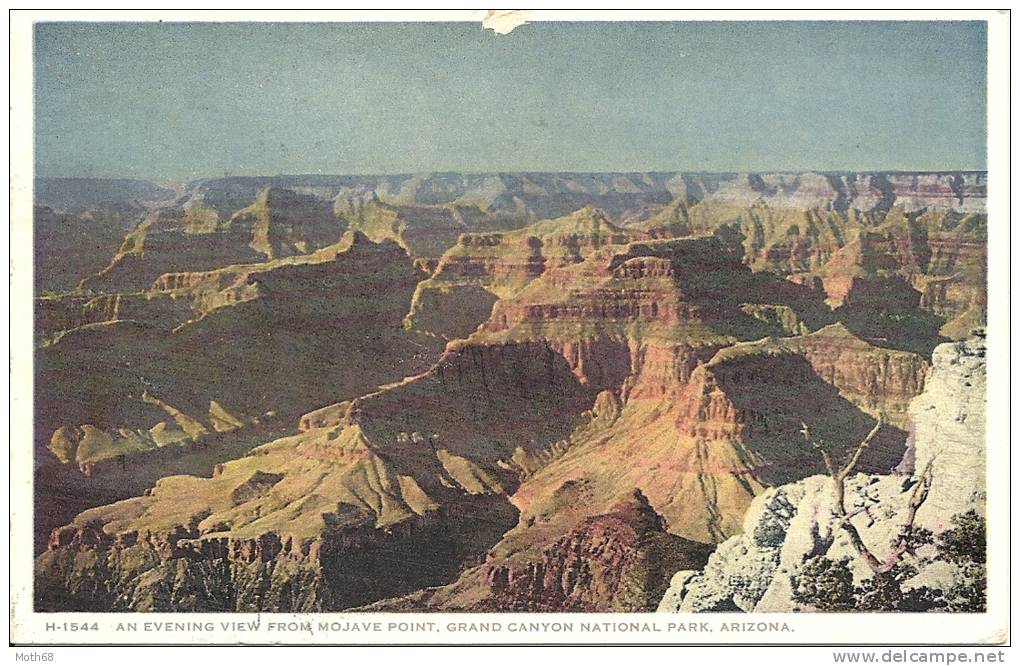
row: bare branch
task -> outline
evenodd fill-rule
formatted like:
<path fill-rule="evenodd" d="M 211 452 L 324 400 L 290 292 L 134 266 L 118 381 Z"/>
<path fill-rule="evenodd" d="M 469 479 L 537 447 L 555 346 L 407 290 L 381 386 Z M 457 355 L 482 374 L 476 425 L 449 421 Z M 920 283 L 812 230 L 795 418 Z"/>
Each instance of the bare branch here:
<path fill-rule="evenodd" d="M 846 479 L 856 466 L 862 453 L 868 447 L 883 425 L 883 419 L 880 417 L 873 428 L 858 446 L 844 467 L 837 472 L 829 452 L 812 440 L 809 427 L 802 422 L 802 433 L 810 444 L 819 451 L 828 472 L 833 482 L 833 488 L 837 518 L 841 526 L 847 534 L 854 549 L 875 573 L 879 574 L 888 572 L 893 568 L 908 549 L 917 511 L 927 499 L 931 483 L 931 461 L 924 469 L 908 503 L 906 521 L 900 530 L 898 538 L 887 558 L 880 559 L 868 548 L 851 519 L 862 511 L 856 511 L 852 514 L 848 513 L 845 505 Z"/>
<path fill-rule="evenodd" d="M 844 477 L 848 476 L 856 466 L 862 453 L 870 446 L 871 442 L 883 425 L 883 419 L 880 417 L 873 428 L 859 445 L 843 469 L 841 475 Z"/>
<path fill-rule="evenodd" d="M 819 451 L 828 474 L 834 479 L 836 479 L 836 473 L 834 464 L 828 451 L 817 442 L 813 440 L 810 428 L 802 419 L 801 423 L 802 427 L 800 432 L 804 437 L 807 443 Z"/>
<path fill-rule="evenodd" d="M 841 517 L 840 524 L 847 533 L 854 548 L 858 553 L 875 573 L 885 573 L 891 565 L 887 568 L 886 563 L 878 559 L 870 550 L 865 543 L 854 525 L 851 523 L 850 518 L 845 515 Z M 898 552 L 895 556 L 897 560 L 899 556 Z"/>
<path fill-rule="evenodd" d="M 837 481 L 841 478 L 835 469 L 835 467 L 829 452 L 823 448 L 818 447 L 825 466 L 827 471 L 832 478 Z"/>

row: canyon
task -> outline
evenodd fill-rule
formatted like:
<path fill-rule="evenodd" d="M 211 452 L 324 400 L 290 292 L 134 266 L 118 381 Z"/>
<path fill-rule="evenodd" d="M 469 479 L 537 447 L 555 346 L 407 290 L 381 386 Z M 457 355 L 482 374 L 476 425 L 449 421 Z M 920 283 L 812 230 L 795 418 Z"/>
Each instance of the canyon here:
<path fill-rule="evenodd" d="M 953 390 L 968 396 L 970 423 L 983 423 L 983 382 L 947 388 L 952 357 L 979 358 L 974 334 L 985 326 L 987 253 L 984 173 L 663 173 L 237 177 L 158 185 L 141 181 L 38 180 L 36 194 L 35 378 L 35 603 L 37 610 L 184 611 L 540 611 L 768 610 L 793 603 L 775 573 L 789 545 L 751 543 L 763 522 L 794 523 L 826 502 L 821 449 L 841 460 L 873 432 L 855 471 L 889 497 L 944 434 L 937 396 Z M 983 445 L 983 429 L 954 432 L 936 470 L 929 513 L 950 494 L 942 486 L 965 486 L 969 499 L 949 502 L 927 526 L 979 506 L 984 477 L 966 474 L 967 447 Z M 749 557 L 761 571 L 751 593 L 724 585 Z"/>

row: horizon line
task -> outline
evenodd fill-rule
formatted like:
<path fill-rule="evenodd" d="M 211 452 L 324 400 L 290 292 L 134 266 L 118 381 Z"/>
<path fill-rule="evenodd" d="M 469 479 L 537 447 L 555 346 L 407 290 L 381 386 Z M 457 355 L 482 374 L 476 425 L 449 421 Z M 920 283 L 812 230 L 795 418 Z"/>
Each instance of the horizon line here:
<path fill-rule="evenodd" d="M 920 168 L 868 168 L 820 169 L 816 168 L 788 169 L 700 170 L 696 169 L 580 170 L 576 169 L 556 170 L 525 169 L 484 171 L 480 170 L 442 170 L 375 172 L 292 172 L 247 174 L 226 172 L 221 175 L 200 176 L 188 178 L 117 175 L 88 176 L 74 175 L 33 175 L 33 180 L 129 180 L 151 182 L 168 182 L 191 183 L 200 181 L 234 179 L 262 179 L 288 177 L 296 178 L 309 177 L 325 178 L 334 177 L 375 178 L 384 177 L 413 177 L 442 175 L 489 176 L 534 174 L 539 175 L 565 174 L 578 175 L 633 175 L 638 174 L 711 175 L 746 175 L 755 174 L 796 175 L 812 173 L 822 175 L 874 174 L 894 174 L 931 175 L 960 173 L 987 174 L 988 168 L 940 168 L 936 169 Z"/>

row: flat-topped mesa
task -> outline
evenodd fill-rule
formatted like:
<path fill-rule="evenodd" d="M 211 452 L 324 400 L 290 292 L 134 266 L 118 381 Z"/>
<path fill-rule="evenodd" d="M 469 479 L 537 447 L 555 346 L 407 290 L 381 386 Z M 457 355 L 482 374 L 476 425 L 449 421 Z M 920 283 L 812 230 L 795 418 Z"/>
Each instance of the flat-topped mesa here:
<path fill-rule="evenodd" d="M 767 318 L 751 315 L 742 308 L 748 304 L 785 304 L 813 321 L 825 313 L 819 293 L 768 275 L 756 275 L 740 262 L 739 248 L 713 235 L 665 241 L 635 242 L 614 251 L 608 248 L 595 253 L 582 263 L 547 272 L 514 296 L 497 303 L 489 320 L 481 327 L 484 332 L 508 337 L 542 335 L 550 339 L 584 339 L 605 335 L 729 341 L 784 331 L 771 325 Z"/>
<path fill-rule="evenodd" d="M 456 245 L 444 253 L 430 279 L 419 285 L 407 319 L 407 325 L 451 339 L 468 336 L 489 315 L 496 296 L 504 298 L 510 297 L 538 277 L 549 271 L 579 263 L 604 247 L 626 243 L 646 235 L 618 228 L 611 223 L 604 212 L 589 206 L 561 218 L 540 221 L 518 230 L 498 232 L 465 234 L 460 236 Z M 465 303 L 476 305 L 458 317 L 456 305 Z M 485 292 L 491 293 L 494 298 L 485 298 Z"/>
<path fill-rule="evenodd" d="M 150 211 L 142 222 L 128 234 L 120 249 L 106 269 L 82 282 L 82 288 L 98 291 L 135 291 L 147 288 L 162 275 L 169 273 L 203 272 L 233 264 L 250 263 L 307 253 L 337 242 L 345 226 L 334 217 L 330 203 L 312 196 L 276 188 L 265 188 L 257 193 L 253 203 L 230 214 L 209 207 L 197 198 L 180 207 L 163 207 Z"/>
<path fill-rule="evenodd" d="M 768 338 L 760 341 L 740 343 L 720 350 L 707 366 L 714 369 L 741 358 L 789 353 L 793 353 L 804 357 L 818 376 L 837 388 L 840 393 L 860 409 L 877 418 L 881 417 L 889 424 L 905 430 L 907 425 L 907 404 L 922 391 L 929 364 L 923 357 L 911 352 L 881 348 L 868 343 L 853 334 L 842 324 L 836 323 L 807 335 L 785 338 Z"/>
<path fill-rule="evenodd" d="M 495 233 L 464 234 L 458 239 L 457 244 L 443 255 L 433 277 L 436 281 L 459 282 L 470 279 L 504 297 L 546 270 L 579 262 L 601 247 L 629 242 L 642 235 L 613 226 L 602 211 L 587 207 L 561 218 L 540 221 L 518 230 Z"/>
<path fill-rule="evenodd" d="M 455 247 L 447 251 L 440 259 L 433 277 L 438 281 L 459 282 L 469 280 L 498 282 L 516 279 L 526 281 L 539 275 L 546 270 L 546 262 L 542 252 L 545 242 L 537 236 L 499 233 L 465 234 L 460 236 Z"/>
<path fill-rule="evenodd" d="M 562 216 L 587 205 L 600 207 L 616 222 L 630 227 L 632 218 L 646 220 L 647 211 L 671 202 L 684 209 L 669 235 L 682 234 L 698 225 L 699 205 L 719 211 L 757 206 L 825 212 L 866 217 L 871 225 L 897 207 L 910 214 L 919 211 L 952 212 L 964 217 L 985 212 L 986 176 L 979 172 L 935 173 L 841 173 L 719 174 L 675 173 L 599 174 L 437 174 L 374 177 L 324 176 L 232 177 L 200 180 L 181 187 L 174 202 L 174 192 L 142 183 L 137 186 L 160 192 L 139 198 L 148 209 L 161 208 L 179 217 L 175 227 L 199 236 L 219 235 L 230 241 L 220 251 L 253 252 L 252 237 L 225 235 L 230 218 L 265 193 L 270 205 L 278 191 L 281 197 L 314 197 L 296 204 L 310 207 L 316 219 L 324 206 L 333 207 L 332 216 L 360 219 L 366 209 L 379 205 L 405 209 L 397 215 L 417 239 L 404 245 L 429 245 L 429 256 L 436 258 L 465 231 L 515 228 L 534 220 Z M 125 190 L 123 185 L 97 179 L 60 180 L 39 179 L 36 202 L 57 211 L 78 211 L 108 200 L 95 198 L 101 190 Z M 274 241 L 290 242 L 285 231 L 281 234 L 261 234 L 256 246 L 275 252 Z M 379 213 L 379 223 L 369 225 L 391 234 L 398 233 L 387 214 Z M 125 265 L 117 268 L 117 281 L 129 280 L 134 259 L 123 258 Z M 119 193 L 112 198 L 118 206 L 129 205 L 138 210 L 138 200 Z M 716 223 L 731 221 L 738 216 L 707 214 Z M 430 229 L 443 235 L 443 242 L 437 244 L 428 239 Z M 178 240 L 182 255 L 197 250 Z M 803 214 L 797 224 L 808 237 Z M 197 255 L 190 265 L 175 270 L 196 269 Z M 109 287 L 109 277 L 92 285 Z M 778 231 L 785 235 L 789 223 Z M 174 271 L 170 266 L 157 273 Z"/>

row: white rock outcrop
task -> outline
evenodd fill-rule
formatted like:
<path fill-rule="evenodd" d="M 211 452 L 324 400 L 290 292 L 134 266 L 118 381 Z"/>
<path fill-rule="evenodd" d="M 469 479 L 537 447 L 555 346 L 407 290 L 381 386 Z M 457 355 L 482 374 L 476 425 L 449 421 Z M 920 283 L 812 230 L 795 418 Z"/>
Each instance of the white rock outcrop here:
<path fill-rule="evenodd" d="M 963 342 L 939 345 L 934 351 L 932 373 L 924 392 L 911 402 L 909 412 L 911 424 L 910 451 L 913 455 L 913 469 L 921 472 L 930 463 L 932 467 L 932 487 L 925 505 L 918 512 L 918 522 L 935 531 L 948 527 L 947 518 L 984 503 L 986 483 L 985 426 L 986 376 L 984 338 L 975 337 Z"/>

